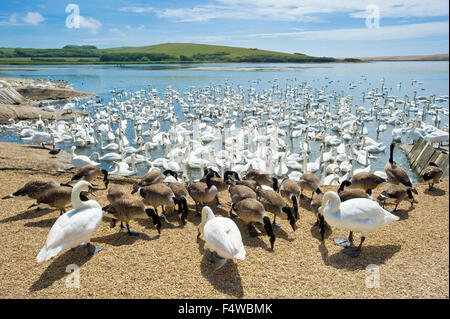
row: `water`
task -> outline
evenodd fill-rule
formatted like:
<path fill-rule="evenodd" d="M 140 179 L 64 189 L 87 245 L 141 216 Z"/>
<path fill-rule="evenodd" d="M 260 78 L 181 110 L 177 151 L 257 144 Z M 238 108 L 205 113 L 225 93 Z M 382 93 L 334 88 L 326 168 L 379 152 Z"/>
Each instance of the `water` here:
<path fill-rule="evenodd" d="M 170 86 L 181 94 L 193 88 L 198 89 L 208 86 L 230 85 L 237 93 L 242 88 L 247 95 L 249 87 L 254 87 L 257 93 L 272 89 L 275 84 L 283 91 L 287 86 L 296 86 L 305 81 L 312 87 L 312 94 L 317 89 L 329 94 L 353 95 L 353 113 L 356 105 L 370 109 L 370 100 L 363 101 L 363 93 L 376 89 L 381 92 L 382 84 L 389 94 L 403 100 L 407 94 L 412 99 L 415 91 L 418 96 L 449 95 L 449 62 L 373 62 L 375 63 L 321 64 L 199 64 L 177 65 L 132 65 L 120 67 L 112 65 L 68 66 L 25 66 L 11 67 L 7 70 L 0 68 L 0 77 L 37 78 L 67 81 L 75 89 L 95 93 L 107 103 L 113 95 L 110 90 L 124 90 L 133 92 L 150 87 L 158 90 L 160 97 Z M 389 145 L 392 139 L 393 125 L 388 125 L 387 129 L 376 138 L 376 121 L 365 122 L 370 137 Z M 395 153 L 395 159 L 400 166 L 405 169 L 414 182 L 420 180 L 411 169 L 403 152 L 397 149 Z M 377 160 L 371 160 L 371 171 L 383 170 L 389 156 L 389 146 L 384 153 L 375 154 Z M 21 142 L 16 135 L 9 132 L 0 132 L 0 142 Z M 292 152 L 299 152 L 301 137 L 286 141 Z M 134 133 L 133 126 L 130 121 L 125 133 L 133 147 Z M 319 144 L 315 141 L 312 145 L 311 162 L 318 157 Z M 180 106 L 175 103 L 175 111 L 180 123 L 185 120 Z M 97 149 L 93 147 L 76 149 L 78 154 L 89 154 Z M 440 128 L 449 124 L 448 116 L 440 112 L 441 121 Z M 165 122 L 160 119 L 162 132 L 169 130 L 169 122 Z M 151 151 L 152 158 L 161 157 L 162 150 Z M 143 175 L 147 169 L 142 165 L 138 167 L 139 175 Z M 70 151 L 70 144 L 59 144 L 60 148 Z M 427 115 L 425 122 L 433 125 L 432 115 Z M 102 168 L 113 169 L 107 162 L 102 163 Z M 448 108 L 448 100 L 440 104 Z M 363 167 L 356 163 L 355 168 Z M 404 143 L 409 141 L 403 136 Z"/>

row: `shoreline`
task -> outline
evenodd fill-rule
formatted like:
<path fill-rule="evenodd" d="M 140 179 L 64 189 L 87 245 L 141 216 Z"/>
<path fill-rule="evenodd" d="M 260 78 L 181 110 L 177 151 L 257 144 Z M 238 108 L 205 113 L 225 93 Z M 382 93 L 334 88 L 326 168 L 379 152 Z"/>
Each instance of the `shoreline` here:
<path fill-rule="evenodd" d="M 299 203 L 300 218 L 294 233 L 287 220 L 277 220 L 281 227 L 274 230 L 277 239 L 273 251 L 269 249 L 268 239 L 263 228 L 258 228 L 260 236 L 249 237 L 245 224 L 240 219 L 234 220 L 241 232 L 247 255 L 244 261 L 230 261 L 220 270 L 214 271 L 216 266 L 209 263 L 205 257 L 204 241 L 196 239 L 199 219 L 195 217 L 195 204 L 188 198 L 189 213 L 186 226 L 182 226 L 176 213 L 162 224 L 160 236 L 149 218 L 130 221 L 130 228 L 139 232 L 139 236 L 130 236 L 116 228 L 110 229 L 111 218 L 106 214 L 92 237 L 92 243 L 103 247 L 102 251 L 90 258 L 79 252 L 65 251 L 50 261 L 37 265 L 35 258 L 45 241 L 51 227 L 60 214 L 58 210 L 38 211 L 27 207 L 34 201 L 16 199 L 0 200 L 0 236 L 7 239 L 4 244 L 4 253 L 0 258 L 0 273 L 4 279 L 0 284 L 3 298 L 106 298 L 227 298 L 295 298 L 448 298 L 449 276 L 448 244 L 449 226 L 448 202 L 449 198 L 449 184 L 447 179 L 436 185 L 437 191 L 428 192 L 425 183 L 414 184 L 419 193 L 418 202 L 411 210 L 409 202 L 402 202 L 396 214 L 400 220 L 368 236 L 359 257 L 354 259 L 342 253 L 342 248 L 333 244 L 333 237 L 347 237 L 347 231 L 334 228 L 326 233 L 324 242 L 320 242 L 318 230 L 311 226 L 315 220 L 306 198 Z M 13 192 L 32 179 L 44 177 L 66 183 L 75 171 L 31 171 L 20 169 L 2 169 L 0 164 L 0 197 Z M 69 274 L 65 270 L 70 263 L 80 266 L 80 288 L 68 289 L 65 284 Z M 380 288 L 367 288 L 366 283 L 368 265 L 377 265 L 380 273 Z M 101 185 L 94 198 L 102 207 L 108 203 L 102 181 L 100 177 L 94 183 Z M 110 182 L 110 184 L 122 184 L 129 195 L 136 177 Z M 229 209 L 210 204 L 216 216 L 228 216 Z M 19 143 L 28 154 L 38 152 L 39 148 Z M 226 191 L 221 193 L 220 201 L 225 203 L 231 199 Z M 14 154 L 9 154 L 6 164 L 13 166 Z M 336 190 L 338 186 L 324 186 L 324 191 Z M 381 186 L 374 191 L 374 199 L 383 190 Z M 66 158 L 63 150 L 57 157 Z M 48 151 L 41 150 L 43 155 L 48 156 Z M 28 155 L 22 151 L 23 158 Z"/>

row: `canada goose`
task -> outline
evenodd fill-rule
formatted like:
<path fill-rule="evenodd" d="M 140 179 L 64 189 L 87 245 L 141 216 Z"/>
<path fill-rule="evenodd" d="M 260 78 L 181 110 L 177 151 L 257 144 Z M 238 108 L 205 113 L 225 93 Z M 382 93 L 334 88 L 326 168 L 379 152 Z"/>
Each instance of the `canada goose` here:
<path fill-rule="evenodd" d="M 107 195 L 107 199 L 110 203 L 111 204 L 118 199 L 125 196 L 126 195 L 126 191 L 124 187 L 118 184 L 113 184 L 108 190 Z"/>
<path fill-rule="evenodd" d="M 254 191 L 256 191 L 256 189 L 259 185 L 258 182 L 252 179 L 249 179 L 241 180 L 237 172 L 233 171 L 225 171 L 224 176 L 224 180 L 227 184 L 231 184 L 226 182 L 230 180 L 230 176 L 234 178 L 234 185 L 244 185 L 248 187 Z"/>
<path fill-rule="evenodd" d="M 179 199 L 176 198 L 170 187 L 163 183 L 158 183 L 156 184 L 152 184 L 148 186 L 140 187 L 137 189 L 143 200 L 146 205 L 154 206 L 153 207 L 157 215 L 158 214 L 157 207 L 163 206 L 163 218 L 166 219 L 166 217 L 164 214 L 164 206 L 174 207 L 177 204 L 179 208 L 181 204 Z"/>
<path fill-rule="evenodd" d="M 410 189 L 405 186 L 401 184 L 398 185 L 394 184 L 388 184 L 384 191 L 378 196 L 377 201 L 383 201 L 383 208 L 387 200 L 391 200 L 395 202 L 395 206 L 393 212 L 397 210 L 398 205 L 404 200 L 408 200 L 411 204 L 412 208 L 414 203 L 418 203 L 414 199 L 411 189 Z"/>
<path fill-rule="evenodd" d="M 300 178 L 299 182 L 301 191 L 300 196 L 301 197 L 303 197 L 303 193 L 302 195 L 304 189 L 307 190 L 312 191 L 311 200 L 313 199 L 314 195 L 314 193 L 318 194 L 322 193 L 320 189 L 320 183 L 319 179 L 315 174 L 311 173 L 304 173 Z"/>
<path fill-rule="evenodd" d="M 51 179 L 45 178 L 40 178 L 28 182 L 20 189 L 13 193 L 3 197 L 2 199 L 6 199 L 20 197 L 26 197 L 37 200 L 41 196 L 48 190 L 54 188 L 60 187 L 62 185 L 68 185 L 64 184 L 61 184 Z"/>
<path fill-rule="evenodd" d="M 219 192 L 224 191 L 228 189 L 228 185 L 225 181 L 223 177 L 222 179 L 219 174 L 217 172 L 210 168 L 205 168 L 204 171 L 204 175 L 200 181 L 201 182 L 206 182 L 206 176 L 210 173 L 214 174 L 213 175 L 210 180 L 211 184 L 215 186 L 217 190 L 216 199 L 217 205 L 221 205 L 218 196 L 219 196 Z"/>
<path fill-rule="evenodd" d="M 369 196 L 372 196 L 372 190 L 376 188 L 379 185 L 386 182 L 386 180 L 385 179 L 374 174 L 369 172 L 361 172 L 352 176 L 351 181 L 351 187 L 354 188 L 359 188 L 364 189 Z"/>
<path fill-rule="evenodd" d="M 178 214 L 182 213 L 181 214 L 181 220 L 184 226 L 186 223 L 186 219 L 188 214 L 188 210 L 187 201 L 188 192 L 186 188 L 183 183 L 177 182 L 171 182 L 170 180 L 168 185 L 172 191 L 175 197 L 180 201 L 182 206 L 179 205 L 178 210 Z M 178 176 L 176 172 L 172 170 L 167 170 L 163 172 L 163 175 L 167 176 L 168 174 L 172 175 L 175 179 L 176 180 L 178 180 Z"/>
<path fill-rule="evenodd" d="M 200 215 L 198 208 L 198 203 L 209 203 L 214 200 L 217 193 L 217 188 L 211 183 L 211 179 L 214 174 L 209 172 L 206 177 L 206 182 L 197 182 L 189 184 L 187 187 L 189 194 L 194 201 L 196 205 L 196 209 L 197 215 Z"/>
<path fill-rule="evenodd" d="M 38 198 L 37 201 L 28 207 L 29 208 L 41 205 L 42 204 L 47 205 L 50 207 L 55 208 L 60 210 L 60 216 L 65 212 L 65 208 L 71 201 L 72 186 L 61 186 L 56 188 L 52 188 L 47 191 L 43 193 L 43 195 Z M 87 201 L 88 199 L 84 194 L 80 194 L 80 199 L 83 201 Z"/>
<path fill-rule="evenodd" d="M 244 248 L 240 231 L 234 221 L 229 218 L 221 217 L 215 217 L 211 209 L 207 206 L 202 208 L 202 219 L 198 228 L 199 230 L 198 237 L 202 234 L 210 252 L 217 254 L 221 260 L 216 270 L 217 270 L 224 266 L 229 259 L 244 260 L 246 255 L 245 247 Z M 207 255 L 208 260 L 213 261 L 211 255 Z"/>
<path fill-rule="evenodd" d="M 74 181 L 85 180 L 89 182 L 93 181 L 96 177 L 102 175 L 103 173 L 103 181 L 106 189 L 107 188 L 108 188 L 109 181 L 108 180 L 108 171 L 104 169 L 102 169 L 97 165 L 86 165 L 82 167 L 81 167 L 68 183 L 69 184 Z M 94 184 L 91 185 L 95 186 Z"/>
<path fill-rule="evenodd" d="M 343 190 L 347 186 L 351 186 L 352 183 L 348 180 L 344 180 L 341 184 L 337 192 L 339 195 L 341 202 L 354 198 L 370 198 L 370 197 L 367 193 L 360 189 L 349 189 Z"/>
<path fill-rule="evenodd" d="M 81 201 L 80 196 L 81 192 L 92 192 L 93 188 L 89 182 L 85 181 L 79 181 L 73 188 L 71 196 L 71 200 L 73 209 L 60 216 L 53 225 L 49 233 L 45 244 L 36 257 L 38 263 L 48 260 L 55 256 L 62 250 L 76 247 L 82 243 L 87 243 L 86 247 L 88 254 L 94 254 L 102 249 L 91 245 L 90 241 L 92 234 L 98 226 L 102 218 L 102 209 L 98 202 L 93 200 Z"/>
<path fill-rule="evenodd" d="M 390 146 L 390 156 L 385 166 L 385 171 L 388 178 L 388 182 L 392 184 L 398 184 L 400 183 L 411 189 L 414 193 L 418 194 L 417 190 L 414 188 L 405 170 L 404 170 L 396 165 L 395 161 L 393 159 L 393 154 L 395 146 L 396 145 L 393 141 Z"/>
<path fill-rule="evenodd" d="M 335 243 L 345 247 L 344 253 L 352 257 L 356 257 L 360 255 L 361 248 L 366 236 L 393 221 L 399 220 L 399 218 L 384 209 L 376 202 L 366 198 L 354 198 L 341 203 L 339 196 L 336 192 L 329 191 L 324 194 L 322 205 L 319 209 L 319 213 L 321 222 L 321 229 L 322 241 L 324 238 L 324 224 L 325 220 L 331 226 L 350 231 L 348 239 L 346 240 L 335 238 Z M 353 240 L 353 232 L 358 232 L 362 233 L 361 241 L 358 247 L 351 247 Z"/>
<path fill-rule="evenodd" d="M 428 183 L 429 187 L 430 192 L 431 191 L 435 189 L 433 186 L 435 183 L 439 183 L 441 178 L 443 174 L 443 170 L 435 163 L 434 162 L 430 162 L 424 172 L 422 176 L 424 181 Z"/>
<path fill-rule="evenodd" d="M 259 170 L 253 170 L 249 172 L 248 172 L 243 179 L 246 180 L 250 179 L 256 181 L 260 186 L 264 185 L 271 186 L 276 192 L 278 189 L 278 181 L 275 177 L 271 177 L 271 175 L 267 173 L 265 173 Z"/>
<path fill-rule="evenodd" d="M 247 198 L 235 203 L 233 203 L 232 208 L 236 213 L 238 217 L 244 221 L 248 226 L 249 230 L 249 234 L 253 237 L 257 236 L 257 232 L 253 223 L 262 223 L 264 226 L 267 234 L 270 238 L 271 249 L 273 250 L 275 239 L 271 222 L 265 211 L 263 204 L 257 200 L 252 198 Z M 234 213 L 229 215 L 232 217 L 235 217 Z"/>
<path fill-rule="evenodd" d="M 151 217 L 154 223 L 159 234 L 160 234 L 161 224 L 159 217 L 154 210 L 150 208 L 146 209 L 144 203 L 139 199 L 134 197 L 128 196 L 122 196 L 117 199 L 111 204 L 102 209 L 111 214 L 112 214 L 113 221 L 111 225 L 111 229 L 115 226 L 116 220 L 122 221 L 120 224 L 125 223 L 128 235 L 136 235 L 140 234 L 134 231 L 130 231 L 129 222 L 130 220 L 138 218 Z"/>
<path fill-rule="evenodd" d="M 270 189 L 264 190 L 260 187 L 257 191 L 257 199 L 263 204 L 265 211 L 269 212 L 274 214 L 274 219 L 272 225 L 274 227 L 280 227 L 276 223 L 276 217 L 278 216 L 283 219 L 288 219 L 293 230 L 295 231 L 296 227 L 295 224 L 295 220 L 293 210 L 287 205 L 282 196 L 275 191 Z M 298 210 L 296 202 L 294 203 L 294 211 Z"/>
<path fill-rule="evenodd" d="M 291 200 L 291 202 L 292 200 L 295 217 L 297 219 L 299 218 L 298 213 L 298 209 L 294 209 L 298 204 L 297 201 L 298 197 L 299 198 L 301 190 L 300 189 L 299 185 L 293 180 L 289 178 L 284 178 L 279 188 L 280 192 L 281 195 Z"/>
<path fill-rule="evenodd" d="M 165 177 L 158 168 L 153 170 L 151 170 L 145 174 L 142 178 L 138 184 L 133 185 L 133 189 L 131 193 L 132 194 L 136 193 L 140 187 L 143 187 L 163 182 L 163 181 Z"/>

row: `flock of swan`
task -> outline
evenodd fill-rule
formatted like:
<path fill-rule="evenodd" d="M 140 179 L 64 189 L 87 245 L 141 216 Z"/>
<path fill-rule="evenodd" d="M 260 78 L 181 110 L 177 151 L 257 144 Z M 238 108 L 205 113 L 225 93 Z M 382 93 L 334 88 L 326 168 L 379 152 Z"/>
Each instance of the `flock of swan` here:
<path fill-rule="evenodd" d="M 276 218 L 288 219 L 294 232 L 299 218 L 298 202 L 304 191 L 311 192 L 310 202 L 323 240 L 326 227 L 334 227 L 350 231 L 348 239 L 335 239 L 335 243 L 345 247 L 344 253 L 356 258 L 367 235 L 400 218 L 394 214 L 400 201 L 409 200 L 413 206 L 415 189 L 407 173 L 394 160 L 394 149 L 404 136 L 414 141 L 420 136 L 440 146 L 449 140 L 448 125 L 441 127 L 440 115 L 448 117 L 448 110 L 442 105 L 448 102 L 448 96 L 405 96 L 404 100 L 377 89 L 363 93 L 363 103 L 370 100 L 368 109 L 354 104 L 352 95 L 326 94 L 324 90 L 315 90 L 305 81 L 300 84 L 282 89 L 277 84 L 259 93 L 251 85 L 246 93 L 241 86 L 236 90 L 229 86 L 210 86 L 181 93 L 169 87 L 161 97 L 153 88 L 132 92 L 112 90 L 113 96 L 109 102 L 90 100 L 83 104 L 78 100 L 66 107 L 88 110 L 88 115 L 69 121 L 40 119 L 33 123 L 22 121 L 3 126 L 3 130 L 14 130 L 23 141 L 43 145 L 71 145 L 72 163 L 79 170 L 67 184 L 34 180 L 3 199 L 25 196 L 61 210 L 61 215 L 50 230 L 46 243 L 37 256 L 38 263 L 48 260 L 63 250 L 83 244 L 87 253 L 96 253 L 101 248 L 90 245 L 90 237 L 100 223 L 104 211 L 122 224 L 130 235 L 137 235 L 129 228 L 129 221 L 135 218 L 150 217 L 160 233 L 162 219 L 166 219 L 166 208 L 172 206 L 184 224 L 189 211 L 185 200 L 189 197 L 195 202 L 197 215 L 201 216 L 198 235 L 205 240 L 210 252 L 208 260 L 221 260 L 219 268 L 230 259 L 243 260 L 246 254 L 240 231 L 233 219 L 240 218 L 247 226 L 251 237 L 258 234 L 254 224 L 262 224 L 274 249 Z M 389 157 L 384 170 L 372 170 L 371 163 L 388 146 L 368 136 L 367 122 L 377 122 L 377 135 L 393 125 Z M 119 185 L 109 185 L 108 175 L 137 176 L 139 165 L 143 165 L 146 173 L 130 195 Z M 96 201 L 86 198 L 96 177 L 102 175 L 110 205 L 102 208 Z M 220 203 L 218 194 L 228 190 L 231 200 L 230 218 L 215 216 L 211 204 Z M 432 186 L 440 181 L 443 170 L 431 162 L 423 178 Z M 383 205 L 372 199 L 372 190 L 387 183 L 387 187 L 378 199 Z M 340 185 L 339 192 L 321 192 L 321 185 Z M 359 246 L 353 247 L 353 231 L 363 234 Z M 397 203 L 392 213 L 383 208 L 388 199 Z M 75 154 L 78 148 L 96 148 L 88 155 Z M 179 105 L 185 121 L 178 124 L 175 105 Z M 319 148 L 319 156 L 311 160 L 313 146 Z M 424 123 L 427 115 L 433 116 L 434 125 Z M 47 194 L 61 187 L 66 190 L 55 195 Z M 192 171 L 200 173 L 201 179 L 191 178 Z M 299 152 L 294 152 L 293 141 L 298 141 Z M 65 207 L 70 204 L 73 209 L 65 213 Z M 115 169 L 106 169 L 112 163 Z M 161 205 L 163 213 L 157 211 Z M 203 206 L 200 214 L 198 205 Z"/>

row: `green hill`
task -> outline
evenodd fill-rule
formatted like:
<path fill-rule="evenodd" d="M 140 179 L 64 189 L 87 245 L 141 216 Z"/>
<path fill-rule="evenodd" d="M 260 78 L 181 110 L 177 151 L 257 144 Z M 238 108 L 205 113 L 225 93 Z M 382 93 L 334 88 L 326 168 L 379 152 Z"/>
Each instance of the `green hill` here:
<path fill-rule="evenodd" d="M 329 57 L 315 57 L 298 53 L 294 54 L 256 49 L 257 48 L 246 48 L 188 43 L 166 43 L 151 46 L 131 47 L 120 47 L 104 49 L 98 49 L 94 46 L 90 45 L 79 46 L 75 45 L 67 45 L 60 49 L 5 48 L 0 48 L 0 64 L 100 64 L 107 63 L 111 64 L 152 63 L 182 63 L 186 62 L 205 63 L 252 62 L 291 63 L 326 62 L 337 62 L 344 61 Z"/>

